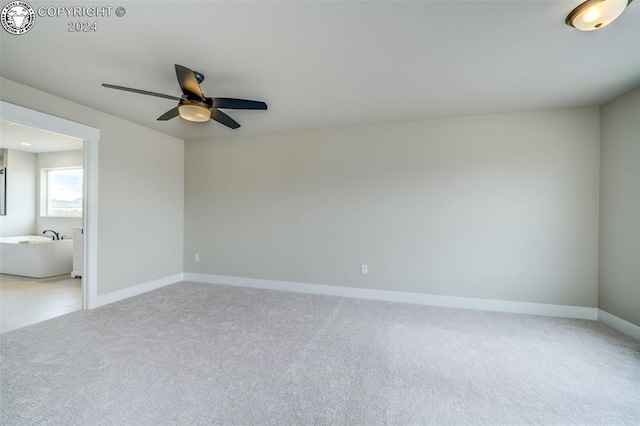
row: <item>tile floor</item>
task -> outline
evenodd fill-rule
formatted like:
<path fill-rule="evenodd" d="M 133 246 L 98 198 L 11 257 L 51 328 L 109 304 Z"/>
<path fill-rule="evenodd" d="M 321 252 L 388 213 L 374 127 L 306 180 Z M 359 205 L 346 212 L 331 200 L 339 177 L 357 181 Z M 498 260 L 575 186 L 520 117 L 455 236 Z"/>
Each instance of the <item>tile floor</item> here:
<path fill-rule="evenodd" d="M 82 280 L 78 278 L 71 278 L 67 275 L 40 279 L 0 274 L 0 333 L 23 327 L 78 310 L 82 308 Z"/>

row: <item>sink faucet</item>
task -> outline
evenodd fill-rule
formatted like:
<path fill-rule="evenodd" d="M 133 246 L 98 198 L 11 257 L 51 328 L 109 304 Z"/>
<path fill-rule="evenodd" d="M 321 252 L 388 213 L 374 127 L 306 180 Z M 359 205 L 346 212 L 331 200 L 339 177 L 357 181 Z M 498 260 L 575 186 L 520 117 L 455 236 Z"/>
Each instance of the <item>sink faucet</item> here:
<path fill-rule="evenodd" d="M 43 235 L 44 235 L 48 232 L 50 232 L 54 234 L 52 237 L 53 240 L 60 240 L 60 238 L 59 233 L 56 232 L 52 230 L 47 230 L 43 231 Z"/>

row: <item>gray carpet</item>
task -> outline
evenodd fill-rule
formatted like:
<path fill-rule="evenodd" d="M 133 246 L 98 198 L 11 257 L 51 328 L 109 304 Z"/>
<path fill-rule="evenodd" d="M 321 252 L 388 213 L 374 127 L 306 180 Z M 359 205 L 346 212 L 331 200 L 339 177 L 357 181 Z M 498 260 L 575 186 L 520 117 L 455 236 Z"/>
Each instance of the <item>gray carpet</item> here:
<path fill-rule="evenodd" d="M 596 322 L 442 308 L 192 283 L 180 283 L 89 312 L 81 311 L 1 335 L 1 424 L 114 425 L 202 424 L 281 425 L 563 424 L 640 424 L 640 344 Z"/>

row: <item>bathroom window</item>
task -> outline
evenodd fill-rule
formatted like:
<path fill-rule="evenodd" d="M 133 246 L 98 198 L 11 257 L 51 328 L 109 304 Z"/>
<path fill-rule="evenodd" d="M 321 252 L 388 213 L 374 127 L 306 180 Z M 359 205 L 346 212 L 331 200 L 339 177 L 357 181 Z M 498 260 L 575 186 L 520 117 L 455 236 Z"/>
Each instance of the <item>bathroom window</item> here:
<path fill-rule="evenodd" d="M 63 168 L 41 169 L 41 216 L 68 217 L 82 217 L 83 195 L 83 171 L 82 167 L 75 167 L 71 168 Z"/>

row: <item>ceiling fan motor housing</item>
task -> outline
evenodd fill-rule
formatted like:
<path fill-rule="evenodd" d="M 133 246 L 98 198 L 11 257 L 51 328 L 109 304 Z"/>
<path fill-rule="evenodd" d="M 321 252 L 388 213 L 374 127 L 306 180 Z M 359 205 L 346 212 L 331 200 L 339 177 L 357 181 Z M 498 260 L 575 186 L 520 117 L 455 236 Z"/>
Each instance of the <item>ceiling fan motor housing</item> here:
<path fill-rule="evenodd" d="M 200 84 L 204 81 L 205 77 L 202 73 L 195 71 L 193 71 L 193 73 L 198 83 L 199 84 Z"/>

